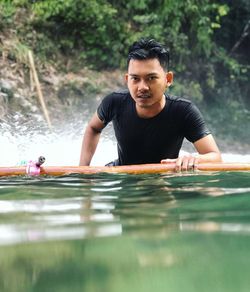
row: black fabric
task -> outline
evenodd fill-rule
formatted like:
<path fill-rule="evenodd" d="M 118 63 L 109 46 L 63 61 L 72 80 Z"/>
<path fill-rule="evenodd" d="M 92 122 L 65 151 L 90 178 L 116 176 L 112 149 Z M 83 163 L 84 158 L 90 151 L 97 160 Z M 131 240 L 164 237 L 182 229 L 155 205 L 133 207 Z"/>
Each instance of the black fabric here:
<path fill-rule="evenodd" d="M 115 160 L 110 162 L 104 165 L 107 166 L 111 166 L 109 167 L 114 166 L 118 166 L 119 164 L 119 160 L 117 159 Z"/>
<path fill-rule="evenodd" d="M 118 165 L 150 163 L 159 163 L 161 159 L 170 158 L 177 158 L 183 142 L 184 137 L 193 142 L 197 141 L 210 133 L 206 126 L 203 118 L 200 112 L 194 104 L 187 100 L 177 97 L 166 95 L 166 105 L 159 114 L 152 118 L 141 118 L 137 115 L 135 103 L 128 91 L 124 92 L 115 92 L 105 97 L 102 101 L 97 110 L 98 115 L 105 125 L 112 121 L 117 141 L 118 151 Z"/>

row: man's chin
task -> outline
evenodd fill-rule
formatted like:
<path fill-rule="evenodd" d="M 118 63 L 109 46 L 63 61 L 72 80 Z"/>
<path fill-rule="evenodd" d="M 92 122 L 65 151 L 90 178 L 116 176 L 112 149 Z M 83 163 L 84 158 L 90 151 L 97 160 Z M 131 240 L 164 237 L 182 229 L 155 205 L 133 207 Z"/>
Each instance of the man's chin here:
<path fill-rule="evenodd" d="M 149 97 L 137 97 L 137 102 L 142 103 L 146 103 L 150 102 L 151 98 Z"/>
<path fill-rule="evenodd" d="M 137 105 L 142 108 L 149 108 L 151 105 L 151 103 L 147 102 L 138 102 Z"/>

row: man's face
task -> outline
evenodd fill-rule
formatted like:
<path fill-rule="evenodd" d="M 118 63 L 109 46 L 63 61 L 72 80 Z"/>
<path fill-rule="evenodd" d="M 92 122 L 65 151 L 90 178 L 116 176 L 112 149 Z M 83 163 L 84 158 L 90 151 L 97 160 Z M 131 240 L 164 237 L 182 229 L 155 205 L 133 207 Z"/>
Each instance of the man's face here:
<path fill-rule="evenodd" d="M 158 59 L 154 58 L 155 59 L 141 60 L 130 60 L 128 68 L 128 72 L 125 77 L 126 79 L 128 88 L 132 97 L 136 103 L 137 107 L 149 108 L 161 102 L 164 93 L 167 87 L 171 85 L 173 76 L 171 72 L 167 73 L 159 63 Z"/>

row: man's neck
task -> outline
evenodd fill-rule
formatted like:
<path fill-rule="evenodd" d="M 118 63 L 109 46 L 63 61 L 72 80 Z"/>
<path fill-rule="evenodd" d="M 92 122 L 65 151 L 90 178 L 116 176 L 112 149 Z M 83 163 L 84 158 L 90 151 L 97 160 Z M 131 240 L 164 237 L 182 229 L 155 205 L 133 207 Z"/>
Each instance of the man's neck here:
<path fill-rule="evenodd" d="M 139 117 L 144 118 L 151 118 L 159 114 L 165 106 L 166 102 L 165 94 L 164 96 L 163 94 L 163 98 L 157 103 L 151 106 L 145 107 L 139 107 L 136 103 L 136 110 Z"/>

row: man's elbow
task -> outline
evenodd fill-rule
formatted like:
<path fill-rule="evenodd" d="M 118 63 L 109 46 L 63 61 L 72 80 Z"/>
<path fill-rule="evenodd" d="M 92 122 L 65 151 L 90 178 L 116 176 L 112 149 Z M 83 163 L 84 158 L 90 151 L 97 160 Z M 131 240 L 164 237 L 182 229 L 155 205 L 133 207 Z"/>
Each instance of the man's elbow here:
<path fill-rule="evenodd" d="M 97 127 L 93 125 L 89 124 L 86 129 L 86 133 L 87 132 L 94 134 L 100 134 L 102 132 L 103 128 Z"/>

